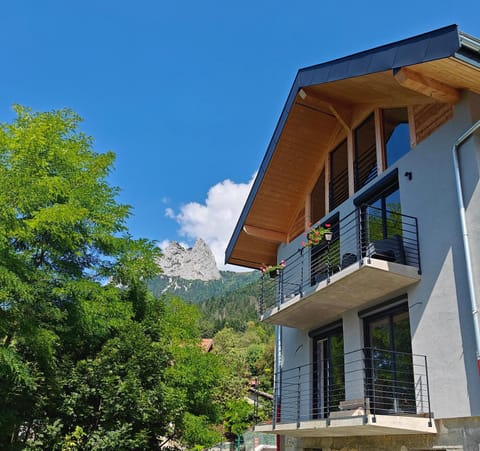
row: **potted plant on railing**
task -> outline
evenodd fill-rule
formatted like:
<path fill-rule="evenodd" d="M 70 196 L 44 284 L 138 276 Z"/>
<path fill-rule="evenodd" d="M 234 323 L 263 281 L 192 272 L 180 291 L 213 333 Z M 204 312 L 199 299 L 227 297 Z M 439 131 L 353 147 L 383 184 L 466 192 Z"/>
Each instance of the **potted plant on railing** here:
<path fill-rule="evenodd" d="M 282 270 L 286 267 L 286 263 L 285 260 L 281 260 L 280 264 L 274 265 L 262 265 L 260 269 L 264 275 L 268 274 L 271 278 L 275 278 L 277 276 L 278 272 Z"/>
<path fill-rule="evenodd" d="M 325 241 L 329 243 L 332 239 L 333 234 L 330 228 L 332 226 L 329 224 L 325 224 L 324 227 L 319 225 L 309 230 L 306 235 L 306 241 L 302 241 L 302 247 L 313 247 Z"/>

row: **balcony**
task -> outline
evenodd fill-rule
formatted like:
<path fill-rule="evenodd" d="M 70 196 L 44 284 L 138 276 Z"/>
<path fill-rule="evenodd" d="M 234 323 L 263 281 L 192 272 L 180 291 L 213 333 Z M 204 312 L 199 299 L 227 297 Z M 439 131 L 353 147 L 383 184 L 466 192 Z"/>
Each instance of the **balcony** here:
<path fill-rule="evenodd" d="M 312 364 L 281 371 L 275 375 L 275 391 L 273 415 L 273 422 L 266 424 L 258 424 L 254 430 L 261 432 L 308 437 L 330 437 L 348 435 L 358 436 L 377 435 L 422 434 L 437 433 L 432 417 L 430 402 L 427 362 L 426 356 L 389 351 L 372 348 L 366 348 L 345 354 L 343 364 L 335 366 L 328 360 L 319 361 Z"/>
<path fill-rule="evenodd" d="M 367 207 L 353 211 L 336 223 L 331 225 L 332 237 L 331 241 L 323 241 L 312 247 L 302 247 L 286 259 L 284 268 L 273 272 L 262 274 L 259 304 L 261 317 L 264 322 L 308 330 L 319 325 L 319 318 L 323 324 L 336 319 L 347 310 L 366 307 L 368 304 L 404 293 L 407 288 L 420 280 L 421 271 L 418 238 L 418 228 L 416 218 L 395 212 L 371 207 Z"/>

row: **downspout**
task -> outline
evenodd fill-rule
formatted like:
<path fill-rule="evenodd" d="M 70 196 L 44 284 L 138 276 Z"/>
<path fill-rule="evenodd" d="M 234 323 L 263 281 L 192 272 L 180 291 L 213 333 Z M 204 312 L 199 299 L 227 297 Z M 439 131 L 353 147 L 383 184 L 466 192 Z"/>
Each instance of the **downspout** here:
<path fill-rule="evenodd" d="M 473 274 L 466 218 L 465 207 L 463 197 L 463 192 L 461 180 L 461 175 L 459 165 L 458 152 L 463 143 L 468 139 L 480 128 L 480 119 L 459 137 L 453 146 L 452 152 L 454 167 L 454 172 L 457 195 L 459 207 L 459 214 L 462 232 L 465 261 L 467 273 L 467 280 L 472 311 L 472 316 L 474 328 L 476 348 L 477 367 L 480 376 L 480 331 L 478 319 L 478 312 L 477 303 L 473 279 Z"/>
<path fill-rule="evenodd" d="M 275 371 L 274 389 L 275 387 L 274 396 L 275 394 L 274 402 L 273 421 L 274 429 L 278 428 L 277 427 L 277 422 L 279 422 L 281 418 L 281 401 L 282 403 L 281 394 L 282 389 L 281 384 L 282 373 L 281 375 L 282 367 L 282 352 L 283 354 L 282 345 L 283 345 L 282 340 L 283 331 L 281 325 L 275 325 L 275 333 L 276 337 L 275 350 L 276 350 L 275 357 Z M 276 434 L 276 450 L 279 451 L 281 450 L 281 436 L 278 434 Z"/>

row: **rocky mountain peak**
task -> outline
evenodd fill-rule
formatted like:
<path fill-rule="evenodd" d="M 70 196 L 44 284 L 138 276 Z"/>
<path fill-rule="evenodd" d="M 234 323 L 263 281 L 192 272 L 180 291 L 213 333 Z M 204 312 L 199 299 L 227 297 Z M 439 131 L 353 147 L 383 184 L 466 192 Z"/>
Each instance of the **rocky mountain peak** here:
<path fill-rule="evenodd" d="M 187 249 L 177 242 L 171 242 L 164 250 L 161 258 L 157 262 L 162 270 L 164 275 L 179 277 L 189 280 L 201 280 L 206 281 L 213 280 L 217 280 L 221 278 L 213 253 L 203 239 L 198 239 L 192 248 Z"/>

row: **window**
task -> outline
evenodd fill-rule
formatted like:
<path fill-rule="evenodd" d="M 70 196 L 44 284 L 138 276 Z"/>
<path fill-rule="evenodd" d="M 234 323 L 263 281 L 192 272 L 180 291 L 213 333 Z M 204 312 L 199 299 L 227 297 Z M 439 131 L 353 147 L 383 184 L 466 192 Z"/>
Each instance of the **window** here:
<path fill-rule="evenodd" d="M 383 131 L 385 150 L 385 155 L 386 167 L 389 167 L 409 151 L 410 147 L 410 140 L 407 108 L 396 108 L 392 109 L 387 109 L 383 110 Z"/>
<path fill-rule="evenodd" d="M 377 160 L 376 145 L 375 122 L 374 115 L 372 114 L 354 131 L 355 143 L 354 178 L 355 182 L 355 191 L 357 191 L 370 182 L 374 178 L 377 176 Z"/>
<path fill-rule="evenodd" d="M 332 239 L 330 242 L 324 241 L 312 247 L 310 253 L 311 286 L 313 286 L 326 279 L 334 273 L 338 271 L 340 267 L 340 256 L 339 215 L 337 212 L 319 225 L 324 228 L 329 223 L 329 228 L 332 233 Z"/>
<path fill-rule="evenodd" d="M 348 166 L 347 145 L 347 141 L 345 140 L 330 153 L 330 176 L 329 199 L 329 207 L 330 211 L 348 199 L 349 195 L 348 180 Z"/>
<path fill-rule="evenodd" d="M 313 376 L 313 413 L 314 418 L 324 418 L 328 417 L 330 412 L 338 410 L 339 403 L 345 400 L 344 349 L 342 324 L 335 324 L 320 331 L 312 333 L 313 343 L 313 359 L 314 363 Z"/>
<path fill-rule="evenodd" d="M 389 183 L 385 184 L 377 194 L 367 202 L 368 207 L 368 228 L 370 241 L 390 238 L 402 235 L 402 222 L 400 196 L 398 181 L 398 176 Z"/>
<path fill-rule="evenodd" d="M 361 219 L 362 243 L 362 252 L 364 256 L 367 252 L 367 248 L 371 251 L 374 257 L 405 264 L 405 256 L 403 238 L 403 230 L 404 226 L 401 211 L 400 193 L 398 179 L 398 170 L 396 168 L 360 195 L 354 201 L 355 205 L 361 207 L 362 214 Z M 376 252 L 375 247 L 377 246 L 384 251 Z"/>
<path fill-rule="evenodd" d="M 381 110 L 382 119 L 376 122 L 374 113 L 370 114 L 353 132 L 353 175 L 354 191 L 357 192 L 378 176 L 378 168 L 384 165 L 383 169 L 391 166 L 410 150 L 410 138 L 407 107 L 395 108 Z M 329 208 L 330 212 L 349 198 L 348 148 L 347 139 L 330 152 Z M 383 136 L 384 163 L 377 161 L 381 149 L 377 149 L 377 140 L 379 135 Z M 383 130 L 377 130 L 379 122 L 383 124 Z M 319 208 L 324 205 L 319 203 Z"/>
<path fill-rule="evenodd" d="M 374 314 L 365 318 L 365 342 L 366 350 L 365 354 L 367 374 L 367 395 L 370 400 L 371 408 L 377 413 L 390 413 L 395 412 L 416 413 L 416 405 L 412 356 L 408 303 L 405 302 L 388 310 Z"/>
<path fill-rule="evenodd" d="M 311 196 L 311 222 L 314 223 L 318 222 L 321 218 L 325 216 L 326 212 L 325 205 L 325 172 L 323 169 L 312 191 Z"/>

